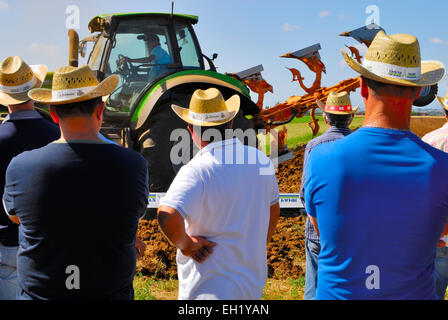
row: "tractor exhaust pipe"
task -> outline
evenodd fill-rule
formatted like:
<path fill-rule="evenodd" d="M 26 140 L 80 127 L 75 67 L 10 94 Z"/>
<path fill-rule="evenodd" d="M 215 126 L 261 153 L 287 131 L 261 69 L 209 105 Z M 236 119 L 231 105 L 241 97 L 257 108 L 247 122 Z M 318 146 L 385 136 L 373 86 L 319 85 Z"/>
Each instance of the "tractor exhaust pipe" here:
<path fill-rule="evenodd" d="M 69 29 L 68 33 L 69 39 L 69 59 L 68 64 L 69 66 L 78 67 L 78 61 L 79 41 L 79 37 L 77 32 L 73 29 Z"/>

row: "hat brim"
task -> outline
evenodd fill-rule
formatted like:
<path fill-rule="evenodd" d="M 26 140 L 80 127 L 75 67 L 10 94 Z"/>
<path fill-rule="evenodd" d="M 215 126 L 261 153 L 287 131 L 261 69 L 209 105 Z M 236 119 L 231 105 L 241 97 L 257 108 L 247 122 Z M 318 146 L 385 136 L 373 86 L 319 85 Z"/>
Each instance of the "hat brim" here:
<path fill-rule="evenodd" d="M 0 104 L 7 106 L 12 105 L 21 104 L 31 99 L 28 96 L 28 92 L 36 88 L 40 88 L 44 82 L 48 69 L 47 65 L 30 65 L 30 69 L 31 68 L 36 78 L 36 82 L 33 88 L 27 91 L 22 93 L 12 94 L 0 92 Z"/>
<path fill-rule="evenodd" d="M 418 87 L 419 86 L 430 86 L 438 83 L 444 78 L 446 71 L 445 67 L 443 63 L 438 61 L 421 61 L 421 75 L 420 79 L 414 81 L 398 79 L 390 77 L 383 76 L 379 76 L 373 73 L 368 70 L 361 64 L 357 61 L 349 56 L 344 50 L 340 50 L 346 62 L 351 68 L 362 76 L 377 81 L 384 83 L 393 84 L 393 85 L 410 86 Z"/>
<path fill-rule="evenodd" d="M 227 111 L 230 113 L 229 117 L 220 121 L 207 122 L 205 121 L 200 121 L 190 118 L 189 113 L 189 109 L 173 104 L 171 106 L 173 110 L 181 119 L 190 124 L 200 126 L 217 126 L 228 122 L 234 119 L 240 108 L 240 99 L 239 95 L 233 95 L 232 97 L 225 101 L 227 107 Z"/>
<path fill-rule="evenodd" d="M 115 90 L 118 85 L 119 81 L 119 75 L 111 75 L 105 79 L 96 86 L 89 91 L 84 94 L 72 99 L 59 101 L 54 101 L 52 95 L 52 90 L 44 88 L 37 89 L 33 89 L 28 92 L 28 96 L 35 101 L 43 104 L 54 105 L 70 104 L 73 103 L 89 100 L 99 97 L 106 96 L 110 94 Z"/>
<path fill-rule="evenodd" d="M 333 114 L 345 115 L 354 114 L 358 111 L 359 107 L 359 105 L 354 108 L 352 108 L 352 111 L 329 111 L 325 110 L 325 104 L 321 101 L 318 99 L 316 99 L 316 103 L 317 105 L 323 112 Z"/>
<path fill-rule="evenodd" d="M 443 108 L 444 109 L 447 111 L 448 111 L 448 105 L 446 99 L 446 98 L 438 96 L 437 95 L 437 99 Z"/>

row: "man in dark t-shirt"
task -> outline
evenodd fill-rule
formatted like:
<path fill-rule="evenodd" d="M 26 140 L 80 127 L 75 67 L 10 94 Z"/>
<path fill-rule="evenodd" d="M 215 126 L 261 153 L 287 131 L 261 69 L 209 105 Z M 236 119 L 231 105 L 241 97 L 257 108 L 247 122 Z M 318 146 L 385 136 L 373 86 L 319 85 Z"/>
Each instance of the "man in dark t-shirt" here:
<path fill-rule="evenodd" d="M 5 175 L 7 167 L 13 157 L 25 151 L 41 147 L 59 138 L 60 134 L 58 126 L 43 118 L 34 108 L 34 101 L 28 97 L 27 92 L 34 87 L 40 87 L 47 72 L 47 67 L 43 65 L 36 65 L 28 66 L 19 56 L 5 58 L 0 65 L 0 104 L 7 106 L 9 113 L 0 125 L 0 197 L 3 193 L 5 182 Z M 17 282 L 17 272 L 18 226 L 10 220 L 4 210 L 3 205 L 0 204 L 0 300 L 8 300 L 15 299 Z"/>
<path fill-rule="evenodd" d="M 139 218 L 144 214 L 147 204 L 148 192 L 147 167 L 145 159 L 136 152 L 102 140 L 98 135 L 101 125 L 104 106 L 101 96 L 110 94 L 118 83 L 118 76 L 111 76 L 99 84 L 88 66 L 76 67 L 63 67 L 54 72 L 53 87 L 59 91 L 33 90 L 28 94 L 37 101 L 50 104 L 50 112 L 53 118 L 61 126 L 61 138 L 45 147 L 24 153 L 13 159 L 7 170 L 5 192 L 3 200 L 11 219 L 20 219 L 19 235 L 20 247 L 18 254 L 18 299 L 133 299 L 132 283 L 136 264 L 136 234 Z"/>

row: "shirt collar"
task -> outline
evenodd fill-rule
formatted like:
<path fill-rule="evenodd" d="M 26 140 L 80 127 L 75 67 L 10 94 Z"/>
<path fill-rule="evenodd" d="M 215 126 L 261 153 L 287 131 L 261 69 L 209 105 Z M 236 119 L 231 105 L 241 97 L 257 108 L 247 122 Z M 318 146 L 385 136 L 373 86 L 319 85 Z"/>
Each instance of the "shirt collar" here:
<path fill-rule="evenodd" d="M 220 148 L 224 148 L 225 146 L 232 145 L 236 144 L 241 143 L 238 138 L 234 138 L 230 139 L 220 141 L 214 142 L 213 142 L 209 144 L 200 150 L 199 151 L 197 155 L 199 156 L 203 154 L 203 153 L 210 152 L 214 149 Z"/>
<path fill-rule="evenodd" d="M 350 129 L 347 127 L 336 127 L 332 126 L 325 132 L 332 132 L 351 133 L 351 129 Z"/>
<path fill-rule="evenodd" d="M 35 110 L 28 110 L 26 111 L 19 111 L 8 114 L 4 119 L 4 122 L 8 121 L 21 120 L 37 119 L 41 119 L 43 117 Z"/>

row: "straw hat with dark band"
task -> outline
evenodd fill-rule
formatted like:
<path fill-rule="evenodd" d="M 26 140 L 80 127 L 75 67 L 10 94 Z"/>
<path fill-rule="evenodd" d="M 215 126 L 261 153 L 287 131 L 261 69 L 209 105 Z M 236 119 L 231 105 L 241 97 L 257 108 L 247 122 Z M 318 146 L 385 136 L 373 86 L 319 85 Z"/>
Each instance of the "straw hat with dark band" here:
<path fill-rule="evenodd" d="M 358 111 L 359 105 L 352 109 L 350 98 L 348 93 L 344 91 L 339 93 L 333 90 L 328 96 L 325 104 L 321 101 L 317 99 L 316 103 L 320 109 L 326 113 L 336 114 L 341 115 L 345 115 L 354 114 Z"/>
<path fill-rule="evenodd" d="M 7 106 L 8 105 L 22 104 L 30 99 L 27 94 L 29 90 L 36 88 L 40 88 L 45 78 L 47 71 L 47 66 L 43 65 L 27 65 L 19 56 L 12 56 L 3 60 L 0 65 L 0 104 Z"/>
<path fill-rule="evenodd" d="M 381 82 L 390 84 L 406 86 L 430 86 L 435 84 L 442 80 L 445 75 L 445 67 L 443 63 L 438 61 L 421 61 L 419 42 L 415 36 L 408 34 L 396 34 L 388 36 L 383 31 L 379 31 L 367 51 L 363 63 L 359 63 L 345 52 L 341 50 L 343 56 L 348 65 L 358 73 L 367 78 Z"/>
<path fill-rule="evenodd" d="M 109 95 L 117 86 L 119 82 L 119 77 L 116 75 L 111 75 L 100 83 L 98 81 L 92 71 L 86 64 L 78 68 L 70 66 L 65 66 L 58 69 L 54 72 L 52 84 L 52 89 L 46 89 L 44 88 L 31 90 L 28 94 L 29 98 L 44 104 L 54 105 L 69 104 L 93 99 L 99 97 Z"/>
<path fill-rule="evenodd" d="M 185 108 L 172 104 L 172 108 L 176 114 L 186 122 L 193 125 L 204 126 L 217 126 L 229 122 L 235 117 L 239 110 L 240 104 L 240 98 L 237 94 L 225 101 L 220 91 L 215 88 L 210 88 L 206 90 L 198 89 L 194 92 L 190 101 L 189 108 Z"/>

